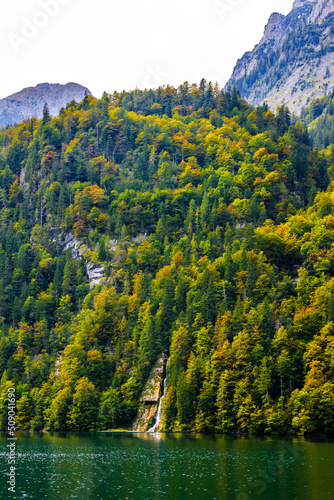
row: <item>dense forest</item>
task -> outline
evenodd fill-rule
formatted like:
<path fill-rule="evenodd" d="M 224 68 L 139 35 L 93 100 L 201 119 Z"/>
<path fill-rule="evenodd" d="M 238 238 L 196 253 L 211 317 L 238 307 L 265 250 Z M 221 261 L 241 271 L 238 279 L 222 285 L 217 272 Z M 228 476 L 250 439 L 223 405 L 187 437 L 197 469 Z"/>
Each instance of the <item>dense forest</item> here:
<path fill-rule="evenodd" d="M 334 432 L 334 179 L 332 146 L 321 151 L 313 150 L 306 127 L 299 122 L 293 126 L 288 108 L 279 107 L 276 116 L 264 105 L 254 109 L 243 100 L 235 89 L 224 92 L 202 79 L 199 86 L 186 83 L 177 88 L 167 87 L 151 90 L 106 94 L 99 100 L 87 95 L 81 103 L 72 102 L 54 118 L 45 106 L 43 120 L 32 119 L 0 131 L 0 427 L 5 430 L 8 387 L 16 387 L 18 429 L 81 430 L 128 428 L 136 416 L 139 396 L 157 358 L 165 351 L 169 357 L 167 391 L 162 405 L 162 431 L 280 433 Z M 97 285 L 88 279 L 87 269 L 90 265 L 103 269 L 103 277 Z M 72 235 L 80 247 L 81 258 L 63 244 Z"/>
<path fill-rule="evenodd" d="M 302 122 L 308 126 L 310 136 L 315 147 L 319 149 L 328 147 L 329 145 L 334 144 L 334 92 L 330 92 L 323 97 L 313 100 L 311 104 L 305 108 L 303 108 L 301 114 Z M 298 120 L 297 116 L 294 120 Z"/>

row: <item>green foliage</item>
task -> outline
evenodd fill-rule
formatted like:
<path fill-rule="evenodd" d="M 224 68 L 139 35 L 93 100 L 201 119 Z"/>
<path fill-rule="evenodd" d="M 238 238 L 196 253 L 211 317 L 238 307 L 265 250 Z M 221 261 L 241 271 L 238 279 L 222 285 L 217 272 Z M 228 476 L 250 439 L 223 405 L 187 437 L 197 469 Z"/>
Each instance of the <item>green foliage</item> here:
<path fill-rule="evenodd" d="M 177 89 L 170 87 L 103 96 L 100 101 L 88 95 L 82 104 L 71 103 L 54 119 L 45 112 L 43 120 L 29 120 L 0 132 L 0 376 L 0 423 L 4 429 L 7 384 L 17 386 L 18 424 L 21 429 L 82 430 L 128 428 L 135 417 L 140 394 L 155 362 L 164 350 L 169 355 L 167 391 L 163 404 L 162 429 L 176 431 L 278 433 L 333 432 L 332 404 L 334 293 L 333 216 L 334 186 L 329 181 L 334 162 L 331 147 L 321 153 L 311 149 L 307 131 L 299 122 L 292 126 L 289 110 L 282 106 L 275 117 L 266 107 L 251 108 L 234 89 L 224 93 L 203 79 L 199 86 L 184 84 Z M 106 280 L 89 288 L 85 262 L 103 266 Z M 83 257 L 64 249 L 63 240 L 72 233 Z"/>
<path fill-rule="evenodd" d="M 326 148 L 334 142 L 334 92 L 329 92 L 328 94 L 320 98 L 313 100 L 310 105 L 302 109 L 301 116 L 304 122 L 309 127 L 310 136 L 316 148 Z"/>
<path fill-rule="evenodd" d="M 95 429 L 97 424 L 98 408 L 98 396 L 96 393 L 95 387 L 93 383 L 89 381 L 87 377 L 83 377 L 77 383 L 73 397 L 73 401 L 68 418 L 68 428 L 75 430 L 83 430 L 87 431 Z"/>

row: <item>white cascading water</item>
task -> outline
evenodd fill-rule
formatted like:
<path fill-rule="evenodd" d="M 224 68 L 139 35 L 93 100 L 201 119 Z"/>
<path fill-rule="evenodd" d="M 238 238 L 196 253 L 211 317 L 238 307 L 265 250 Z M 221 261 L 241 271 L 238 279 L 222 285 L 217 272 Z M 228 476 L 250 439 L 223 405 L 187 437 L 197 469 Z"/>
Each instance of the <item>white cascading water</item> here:
<path fill-rule="evenodd" d="M 160 398 L 157 413 L 155 419 L 155 424 L 146 432 L 151 433 L 155 433 L 157 428 L 159 427 L 161 419 L 161 415 L 162 401 L 165 395 L 166 389 L 166 378 L 168 377 L 165 377 L 163 384 L 163 392 L 161 397 Z"/>

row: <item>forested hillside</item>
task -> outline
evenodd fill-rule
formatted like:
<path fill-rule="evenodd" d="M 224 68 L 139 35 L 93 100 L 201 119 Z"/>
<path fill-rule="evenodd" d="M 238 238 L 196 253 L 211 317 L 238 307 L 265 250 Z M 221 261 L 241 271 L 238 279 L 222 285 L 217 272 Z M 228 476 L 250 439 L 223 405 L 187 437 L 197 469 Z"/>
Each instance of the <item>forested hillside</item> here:
<path fill-rule="evenodd" d="M 301 116 L 303 122 L 308 126 L 310 135 L 311 138 L 315 147 L 320 148 L 328 147 L 330 144 L 334 144 L 334 93 L 331 92 L 321 98 L 316 99 L 307 107 L 302 109 Z"/>
<path fill-rule="evenodd" d="M 224 92 L 203 80 L 199 86 L 184 84 L 176 88 L 106 94 L 99 100 L 88 95 L 80 104 L 72 102 L 53 119 L 45 107 L 43 120 L 32 119 L 2 130 L 0 134 L 0 389 L 0 427 L 6 428 L 7 387 L 16 387 L 19 429 L 78 430 L 128 428 L 136 417 L 139 395 L 156 359 L 165 351 L 168 357 L 167 392 L 163 402 L 162 430 L 209 432 L 299 433 L 334 431 L 334 214 L 333 149 L 312 151 L 307 130 L 299 122 L 292 126 L 288 109 L 280 106 L 276 116 L 265 106 L 254 108 L 241 99 L 236 90 Z M 104 277 L 97 286 L 88 281 L 87 264 L 103 269 Z M 81 259 L 63 244 L 71 235 L 79 242 Z"/>

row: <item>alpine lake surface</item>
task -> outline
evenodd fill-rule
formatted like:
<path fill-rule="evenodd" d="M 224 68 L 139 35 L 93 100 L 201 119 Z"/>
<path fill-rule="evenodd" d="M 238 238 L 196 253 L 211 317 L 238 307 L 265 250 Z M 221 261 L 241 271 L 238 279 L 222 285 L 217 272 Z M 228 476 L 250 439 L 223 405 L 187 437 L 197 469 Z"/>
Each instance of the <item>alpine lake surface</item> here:
<path fill-rule="evenodd" d="M 14 499 L 55 500 L 72 499 L 163 500 L 194 500 L 313 500 L 334 498 L 334 441 L 326 439 L 308 439 L 213 436 L 190 434 L 136 433 L 18 433 L 16 444 L 16 478 L 15 493 L 8 491 L 8 440 L 5 434 L 0 434 L 1 473 L 0 500 Z"/>

